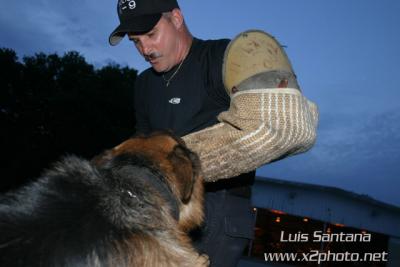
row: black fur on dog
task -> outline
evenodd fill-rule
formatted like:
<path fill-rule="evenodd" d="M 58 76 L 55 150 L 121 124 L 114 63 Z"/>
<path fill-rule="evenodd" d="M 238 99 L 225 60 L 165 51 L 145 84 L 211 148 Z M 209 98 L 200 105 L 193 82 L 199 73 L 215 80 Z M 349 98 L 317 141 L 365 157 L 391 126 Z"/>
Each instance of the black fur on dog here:
<path fill-rule="evenodd" d="M 67 156 L 35 182 L 15 192 L 9 193 L 0 197 L 0 266 L 142 266 L 208 266 L 207 259 L 203 260 L 191 246 L 189 239 L 179 225 L 182 216 L 183 206 L 191 201 L 177 196 L 177 190 L 171 182 L 171 173 L 166 173 L 152 156 L 147 156 L 145 151 L 141 153 L 129 153 L 125 152 L 112 155 L 106 152 L 101 160 L 101 164 L 74 156 Z M 174 158 L 177 150 L 182 160 L 186 159 L 193 171 L 191 175 L 196 176 L 198 171 L 197 157 L 180 144 L 176 144 L 166 158 Z M 169 164 L 176 169 L 174 161 L 165 161 Z M 198 177 L 188 177 L 192 180 Z"/>

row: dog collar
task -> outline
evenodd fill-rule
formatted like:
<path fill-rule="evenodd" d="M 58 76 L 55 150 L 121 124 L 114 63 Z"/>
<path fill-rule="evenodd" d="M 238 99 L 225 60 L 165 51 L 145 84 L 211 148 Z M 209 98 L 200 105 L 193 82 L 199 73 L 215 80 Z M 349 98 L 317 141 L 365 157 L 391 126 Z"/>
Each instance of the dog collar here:
<path fill-rule="evenodd" d="M 151 168 L 151 172 L 156 174 L 157 175 L 152 175 L 146 179 L 146 182 L 150 183 L 157 191 L 166 201 L 170 207 L 171 209 L 173 218 L 178 221 L 179 219 L 180 214 L 178 201 L 173 192 L 171 188 L 168 184 L 164 176 L 160 171 Z"/>

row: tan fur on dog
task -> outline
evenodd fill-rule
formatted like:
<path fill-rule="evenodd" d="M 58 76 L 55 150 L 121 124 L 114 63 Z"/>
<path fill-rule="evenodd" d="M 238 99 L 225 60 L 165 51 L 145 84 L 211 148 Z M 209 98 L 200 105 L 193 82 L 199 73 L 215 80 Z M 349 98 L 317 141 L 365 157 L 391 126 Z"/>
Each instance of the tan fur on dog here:
<path fill-rule="evenodd" d="M 68 156 L 48 170 L 36 181 L 14 192 L 0 196 L 0 266 L 31 267 L 59 266 L 64 267 L 86 266 L 97 267 L 202 267 L 210 265 L 207 255 L 199 255 L 192 245 L 187 233 L 191 229 L 201 224 L 203 217 L 203 184 L 198 156 L 186 148 L 182 140 L 168 133 L 156 133 L 148 136 L 139 136 L 129 139 L 118 146 L 101 154 L 90 161 L 74 156 Z"/>
<path fill-rule="evenodd" d="M 110 150 L 96 159 L 97 164 L 101 165 L 103 161 L 120 155 L 131 154 L 140 155 L 149 159 L 164 175 L 173 193 L 176 197 L 179 203 L 179 221 L 177 222 L 169 215 L 168 208 L 164 212 L 165 201 L 160 199 L 160 208 L 162 223 L 163 232 L 158 236 L 152 236 L 144 235 L 136 236 L 124 244 L 119 244 L 119 248 L 123 251 L 129 250 L 134 251 L 129 259 L 131 266 L 142 266 L 146 267 L 161 266 L 169 266 L 173 267 L 184 266 L 208 266 L 209 263 L 207 255 L 199 255 L 192 247 L 190 238 L 187 235 L 188 231 L 200 225 L 203 220 L 203 181 L 200 175 L 200 163 L 197 156 L 187 149 L 183 140 L 175 136 L 165 133 L 154 133 L 149 136 L 139 136 L 130 139 Z M 123 252 L 120 257 L 127 256 Z"/>

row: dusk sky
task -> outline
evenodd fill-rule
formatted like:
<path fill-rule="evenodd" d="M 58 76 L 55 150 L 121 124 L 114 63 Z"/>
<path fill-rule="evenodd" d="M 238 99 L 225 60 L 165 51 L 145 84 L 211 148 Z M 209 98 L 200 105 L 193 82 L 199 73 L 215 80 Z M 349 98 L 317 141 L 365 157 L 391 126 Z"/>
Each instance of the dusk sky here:
<path fill-rule="evenodd" d="M 250 29 L 259 29 L 271 33 L 285 46 L 294 68 L 305 96 L 319 105 L 320 119 L 317 144 L 306 154 L 296 156 L 259 168 L 257 175 L 295 181 L 337 187 L 374 198 L 400 207 L 400 97 L 400 0 L 332 0 L 328 1 L 312 0 L 251 0 L 247 1 L 231 0 L 178 0 L 190 30 L 194 36 L 204 39 L 232 38 L 242 31 Z M 117 25 L 116 0 L 100 1 L 53 1 L 47 0 L 23 1 L 10 1 L 0 0 L 0 47 L 13 48 L 20 58 L 40 52 L 61 54 L 73 50 L 80 52 L 88 62 L 100 67 L 110 63 L 129 66 L 141 71 L 149 66 L 140 58 L 132 43 L 125 39 L 116 48 L 108 45 L 108 36 Z"/>

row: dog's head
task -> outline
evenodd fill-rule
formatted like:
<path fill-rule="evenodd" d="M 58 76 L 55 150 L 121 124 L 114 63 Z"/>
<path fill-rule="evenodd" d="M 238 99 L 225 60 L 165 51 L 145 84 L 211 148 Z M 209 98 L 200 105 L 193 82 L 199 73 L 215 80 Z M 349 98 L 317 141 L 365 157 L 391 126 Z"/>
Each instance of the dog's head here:
<path fill-rule="evenodd" d="M 181 140 L 167 133 L 159 133 L 146 136 L 140 136 L 132 138 L 94 158 L 91 162 L 75 156 L 67 156 L 48 170 L 36 181 L 17 191 L 0 198 L 0 266 L 98 266 L 156 266 L 142 263 L 152 248 L 151 244 L 157 244 L 157 237 L 169 241 L 173 233 L 178 235 L 201 223 L 203 214 L 202 205 L 202 180 L 200 176 L 200 166 L 197 156 L 188 150 Z"/>
<path fill-rule="evenodd" d="M 123 179 L 126 187 L 126 193 L 132 197 L 138 197 L 139 192 L 137 187 L 139 182 L 139 188 L 148 187 L 161 197 L 164 202 L 171 207 L 173 217 L 179 220 L 179 224 L 183 230 L 187 230 L 199 224 L 203 217 L 202 203 L 203 199 L 203 182 L 201 178 L 200 162 L 196 154 L 190 151 L 186 146 L 183 140 L 167 132 L 158 132 L 145 136 L 136 136 L 127 140 L 115 147 L 94 158 L 92 161 L 99 169 L 113 170 L 113 178 Z"/>

